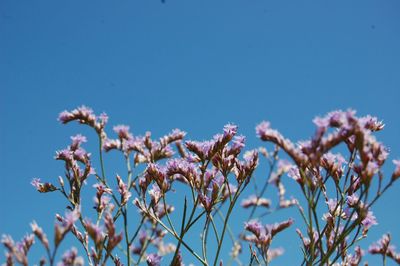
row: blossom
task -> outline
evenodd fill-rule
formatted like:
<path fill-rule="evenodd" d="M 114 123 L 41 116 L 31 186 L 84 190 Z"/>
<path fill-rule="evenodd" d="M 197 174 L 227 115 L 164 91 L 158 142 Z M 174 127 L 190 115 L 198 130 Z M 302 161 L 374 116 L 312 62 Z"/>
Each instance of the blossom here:
<path fill-rule="evenodd" d="M 116 175 L 116 177 L 118 185 L 118 192 L 120 193 L 121 197 L 121 204 L 122 206 L 126 204 L 131 196 L 131 192 L 129 191 L 129 187 L 124 183 L 119 175 Z"/>
<path fill-rule="evenodd" d="M 357 203 L 358 205 L 359 199 L 358 195 L 354 194 L 351 195 L 347 196 L 346 199 L 346 203 L 351 207 L 355 207 L 356 205 Z"/>
<path fill-rule="evenodd" d="M 205 141 L 201 142 L 197 141 L 186 141 L 185 144 L 186 148 L 190 151 L 196 154 L 200 159 L 205 160 L 210 158 L 211 152 L 214 148 L 215 144 L 215 141 Z"/>
<path fill-rule="evenodd" d="M 258 237 L 259 237 L 261 233 L 262 227 L 261 223 L 255 220 L 251 220 L 251 221 L 245 223 L 245 230 L 247 230 L 251 232 L 257 236 Z"/>
<path fill-rule="evenodd" d="M 95 131 L 102 137 L 100 138 L 104 138 L 105 136 L 104 130 L 103 130 L 108 118 L 106 118 L 106 114 L 103 113 L 98 119 L 91 108 L 90 108 L 83 105 L 71 111 L 64 110 L 59 114 L 58 119 L 62 124 L 66 124 L 70 122 L 75 120 L 82 124 L 85 124 L 95 129 Z"/>
<path fill-rule="evenodd" d="M 109 119 L 108 115 L 104 112 L 102 112 L 99 116 L 100 121 L 102 124 L 106 124 L 107 123 Z"/>
<path fill-rule="evenodd" d="M 391 258 L 399 264 L 400 264 L 400 253 L 396 253 L 395 251 L 395 247 L 394 246 L 390 244 L 391 240 L 391 238 L 390 234 L 384 234 L 381 238 L 381 239 L 371 245 L 368 250 L 370 254 L 379 254 L 383 256 L 387 256 L 387 257 Z"/>
<path fill-rule="evenodd" d="M 82 266 L 84 265 L 84 261 L 82 257 L 78 256 L 77 248 L 73 247 L 71 249 L 66 251 L 63 255 L 62 257 L 62 261 L 57 264 L 57 266 Z"/>
<path fill-rule="evenodd" d="M 245 199 L 243 200 L 241 204 L 242 207 L 247 208 L 251 207 L 252 206 L 262 206 L 268 208 L 270 207 L 271 203 L 272 202 L 268 199 L 255 196 L 257 195 L 252 195 Z"/>
<path fill-rule="evenodd" d="M 187 181 L 190 182 L 196 180 L 198 173 L 197 174 L 198 170 L 194 164 L 189 162 L 185 159 L 171 159 L 167 161 L 166 175 L 171 176 L 176 175 L 178 174 L 184 176 Z"/>
<path fill-rule="evenodd" d="M 161 261 L 162 257 L 157 255 L 158 254 L 152 253 L 147 256 L 146 261 L 148 266 L 157 266 L 161 265 Z"/>
<path fill-rule="evenodd" d="M 75 150 L 76 149 L 83 143 L 87 142 L 87 138 L 84 136 L 80 134 L 78 134 L 74 136 L 71 136 L 72 143 L 71 145 L 71 149 Z"/>
<path fill-rule="evenodd" d="M 284 159 L 280 159 L 277 164 L 277 170 L 278 168 L 277 172 L 280 174 L 282 174 L 288 172 L 293 166 L 289 161 Z"/>
<path fill-rule="evenodd" d="M 90 220 L 85 220 L 85 222 L 84 222 L 86 230 L 89 236 L 97 247 L 101 247 L 102 244 L 105 237 L 104 229 L 103 226 L 92 223 Z"/>
<path fill-rule="evenodd" d="M 373 116 L 368 115 L 359 119 L 360 124 L 362 124 L 365 128 L 370 130 L 373 131 L 379 131 L 383 129 L 385 125 L 383 122 L 384 121 L 379 121 L 377 117 L 373 117 Z"/>
<path fill-rule="evenodd" d="M 39 239 L 47 250 L 49 250 L 49 243 L 48 239 L 46 235 L 43 231 L 42 228 L 37 225 L 36 221 L 34 221 L 30 224 L 31 226 L 32 232 L 33 232 L 35 236 Z"/>
<path fill-rule="evenodd" d="M 270 122 L 266 121 L 262 121 L 261 123 L 256 126 L 256 132 L 257 136 L 261 138 L 261 139 L 265 136 L 266 136 L 268 131 L 270 128 Z"/>
<path fill-rule="evenodd" d="M 116 234 L 116 230 L 113 218 L 111 214 L 110 213 L 106 213 L 105 218 L 105 226 L 107 233 L 108 240 L 106 250 L 108 251 L 107 252 L 111 253 L 114 248 L 120 243 L 123 237 L 122 232 L 120 234 Z"/>
<path fill-rule="evenodd" d="M 270 128 L 270 123 L 265 121 L 264 121 L 257 125 L 256 128 L 256 133 L 259 138 L 264 141 L 268 141 L 272 142 L 276 144 L 280 147 L 299 165 L 306 163 L 307 159 L 303 153 L 295 147 L 293 143 L 289 140 L 283 137 L 281 133 L 280 133 L 276 130 Z"/>
<path fill-rule="evenodd" d="M 128 129 L 131 127 L 124 125 L 116 125 L 118 126 L 114 126 L 113 129 L 118 135 L 118 137 L 122 140 L 128 140 L 132 138 L 132 136 Z"/>
<path fill-rule="evenodd" d="M 32 187 L 33 185 L 38 191 L 42 185 L 40 178 L 33 178 L 31 182 Z"/>
<path fill-rule="evenodd" d="M 295 180 L 296 181 L 300 183 L 302 179 L 300 175 L 300 173 L 298 167 L 294 166 L 290 168 L 288 172 L 288 176 Z"/>
<path fill-rule="evenodd" d="M 228 124 L 224 126 L 223 131 L 224 133 L 223 138 L 226 142 L 230 141 L 237 132 L 238 126 L 233 124 Z"/>
<path fill-rule="evenodd" d="M 328 152 L 322 156 L 321 165 L 326 169 L 328 173 L 334 177 L 337 180 L 342 176 L 343 172 L 343 164 L 347 162 L 345 161 L 344 157 L 340 154 L 334 154 L 330 152 Z"/>
<path fill-rule="evenodd" d="M 232 142 L 233 144 L 229 152 L 230 153 L 236 155 L 238 155 L 242 149 L 243 148 L 245 147 L 245 140 L 246 138 L 244 136 L 240 135 L 241 136 L 236 136 L 234 137 Z"/>
<path fill-rule="evenodd" d="M 42 183 L 40 182 L 40 178 L 33 178 L 31 182 L 32 187 L 33 186 L 41 193 L 51 192 L 57 190 L 57 189 L 53 184 L 49 183 Z"/>
<path fill-rule="evenodd" d="M 207 195 L 200 193 L 198 195 L 199 200 L 206 211 L 209 213 L 212 211 L 213 204 L 213 200 L 209 197 Z"/>
<path fill-rule="evenodd" d="M 268 261 L 270 261 L 275 258 L 283 255 L 284 253 L 284 249 L 282 248 L 276 248 L 272 249 L 268 249 L 267 254 Z"/>
<path fill-rule="evenodd" d="M 395 165 L 395 169 L 392 175 L 392 180 L 395 180 L 400 177 L 400 160 L 393 160 L 393 164 Z"/>
<path fill-rule="evenodd" d="M 171 133 L 161 138 L 160 137 L 160 142 L 162 146 L 165 146 L 173 142 L 183 139 L 187 133 L 179 129 L 173 129 Z"/>
<path fill-rule="evenodd" d="M 371 226 L 375 225 L 379 224 L 378 223 L 375 216 L 374 216 L 372 211 L 368 211 L 367 216 L 363 219 L 361 223 L 364 227 L 365 230 L 368 230 Z"/>
<path fill-rule="evenodd" d="M 103 147 L 102 148 L 107 152 L 114 149 L 121 149 L 121 141 L 118 139 L 105 139 L 103 143 Z"/>
<path fill-rule="evenodd" d="M 8 259 L 12 261 L 12 257 L 16 257 L 15 258 L 20 264 L 24 265 L 28 265 L 28 253 L 31 247 L 34 243 L 34 236 L 33 234 L 29 234 L 24 237 L 20 242 L 15 243 L 11 236 L 7 235 L 2 235 L 1 243 L 3 244 L 8 251 Z M 9 264 L 12 265 L 14 264 Z"/>
<path fill-rule="evenodd" d="M 158 185 L 157 184 L 153 184 L 152 189 L 151 188 L 148 192 L 151 197 L 151 198 L 155 205 L 156 204 L 158 203 L 162 195 L 162 193 Z"/>

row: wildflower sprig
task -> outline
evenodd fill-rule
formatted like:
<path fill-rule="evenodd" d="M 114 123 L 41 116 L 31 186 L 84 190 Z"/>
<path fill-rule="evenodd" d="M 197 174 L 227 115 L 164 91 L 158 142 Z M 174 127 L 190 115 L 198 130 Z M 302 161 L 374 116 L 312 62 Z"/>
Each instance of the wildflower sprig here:
<path fill-rule="evenodd" d="M 334 263 L 337 259 L 346 257 L 348 249 L 365 236 L 372 225 L 378 224 L 371 208 L 376 201 L 393 183 L 396 179 L 396 171 L 392 174 L 392 178 L 384 185 L 384 178 L 381 168 L 388 155 L 388 150 L 372 135 L 376 131 L 382 130 L 385 125 L 372 116 L 356 117 L 354 111 L 350 110 L 345 112 L 337 111 L 330 113 L 324 117 L 317 117 L 314 121 L 317 127 L 315 135 L 310 140 L 301 142 L 296 146 L 290 140 L 286 139 L 277 131 L 270 128 L 269 122 L 264 122 L 257 126 L 256 131 L 261 140 L 271 142 L 277 145 L 293 160 L 294 164 L 288 173 L 298 184 L 307 204 L 306 210 L 299 206 L 300 211 L 307 229 L 307 238 L 298 230 L 299 235 L 303 242 L 304 264 L 309 265 L 322 265 Z M 347 149 L 349 156 L 347 160 L 339 153 L 335 154 L 331 151 L 339 146 L 344 145 Z M 324 203 L 327 207 L 327 211 L 323 216 L 323 224 L 317 207 Z M 375 180 L 378 184 L 378 189 L 374 192 L 372 184 Z M 328 190 L 333 186 L 333 191 Z"/>

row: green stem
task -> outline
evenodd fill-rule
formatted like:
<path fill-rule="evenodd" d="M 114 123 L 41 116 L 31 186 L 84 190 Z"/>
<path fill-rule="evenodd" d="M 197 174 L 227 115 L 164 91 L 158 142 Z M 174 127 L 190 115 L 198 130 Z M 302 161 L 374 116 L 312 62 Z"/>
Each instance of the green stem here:
<path fill-rule="evenodd" d="M 213 265 L 216 266 L 218 261 L 219 256 L 221 249 L 221 248 L 225 234 L 228 223 L 229 218 L 232 212 L 233 208 L 240 193 L 240 186 L 239 186 L 233 198 L 233 200 L 230 204 L 227 213 L 224 223 L 220 239 L 218 243 L 217 251 L 216 254 Z"/>
<path fill-rule="evenodd" d="M 128 225 L 126 209 L 124 210 L 126 211 L 122 211 L 124 223 L 124 230 L 126 246 L 127 258 L 127 265 L 129 266 L 131 265 L 130 254 L 130 245 L 128 231 Z"/>
<path fill-rule="evenodd" d="M 206 247 L 207 240 L 207 236 L 209 224 L 210 220 L 208 214 L 204 225 L 204 226 L 201 238 L 202 238 L 202 249 L 203 259 L 208 265 L 207 260 L 207 245 Z"/>

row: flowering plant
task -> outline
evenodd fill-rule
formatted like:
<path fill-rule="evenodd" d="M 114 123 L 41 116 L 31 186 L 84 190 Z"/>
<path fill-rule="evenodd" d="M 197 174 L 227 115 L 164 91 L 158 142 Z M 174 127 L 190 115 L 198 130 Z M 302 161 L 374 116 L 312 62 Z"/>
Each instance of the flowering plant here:
<path fill-rule="evenodd" d="M 256 265 L 267 265 L 276 257 L 284 253 L 282 248 L 272 248 L 272 243 L 278 234 L 295 224 L 303 259 L 300 265 L 360 265 L 364 252 L 356 243 L 366 237 L 371 227 L 378 222 L 372 211 L 372 207 L 381 196 L 400 176 L 400 161 L 394 160 L 395 169 L 390 177 L 384 177 L 382 167 L 388 156 L 388 150 L 373 136 L 374 132 L 382 130 L 384 125 L 372 116 L 357 117 L 354 111 L 336 111 L 314 119 L 317 128 L 313 137 L 296 145 L 271 128 L 269 122 L 262 122 L 256 128 L 257 136 L 269 146 L 245 151 L 245 137 L 237 134 L 238 126 L 231 124 L 226 125 L 221 133 L 206 141 L 184 140 L 186 133 L 177 129 L 157 140 L 148 132 L 143 136 L 134 136 L 127 125 L 113 126 L 116 137 L 112 138 L 105 132 L 108 119 L 106 114 L 95 115 L 90 108 L 83 106 L 74 110 L 61 112 L 58 120 L 64 124 L 77 121 L 94 129 L 98 138 L 98 152 L 99 170 L 94 169 L 91 155 L 82 147 L 88 138 L 79 134 L 72 137 L 70 145 L 65 149 L 56 152 L 55 159 L 64 163 L 65 175 L 58 178 L 58 184 L 33 179 L 32 184 L 40 193 L 59 192 L 66 199 L 66 215 L 57 214 L 53 242 L 49 240 L 41 227 L 34 221 L 31 225 L 32 232 L 16 244 L 11 236 L 5 235 L 1 238 L 6 251 L 6 265 L 22 264 L 28 265 L 28 253 L 36 239 L 43 247 L 46 255 L 38 262 L 42 265 L 78 265 L 83 265 L 85 261 L 90 265 L 138 265 L 142 263 L 149 265 L 184 265 L 184 260 L 195 260 L 196 265 L 223 265 L 221 254 L 224 244 L 231 248 L 229 263 Z M 370 247 L 369 253 L 382 255 L 384 265 L 388 257 L 400 265 L 400 256 L 390 244 L 391 235 L 384 235 L 382 239 Z M 105 154 L 109 152 L 120 152 L 126 165 L 126 175 L 108 174 L 105 170 Z M 291 218 L 272 224 L 263 224 L 263 216 L 285 208 L 298 209 L 301 218 L 296 222 Z M 235 210 L 240 207 L 249 212 L 241 232 L 234 232 L 231 221 Z M 288 182 L 287 176 L 295 181 L 302 196 L 298 198 L 287 198 L 284 183 Z M 80 246 L 68 249 L 60 259 L 57 252 L 67 235 L 72 235 Z M 278 189 L 278 203 L 273 208 L 271 199 L 264 197 L 269 184 Z M 260 157 L 269 164 L 267 177 L 255 177 Z M 94 194 L 94 205 L 89 205 L 83 194 L 86 190 Z M 200 238 L 188 241 L 193 232 L 200 234 Z M 225 241 L 226 233 L 232 241 Z M 178 193 L 180 197 L 179 202 L 175 202 Z M 247 193 L 254 188 L 254 194 Z M 259 209 L 266 210 L 259 215 Z"/>

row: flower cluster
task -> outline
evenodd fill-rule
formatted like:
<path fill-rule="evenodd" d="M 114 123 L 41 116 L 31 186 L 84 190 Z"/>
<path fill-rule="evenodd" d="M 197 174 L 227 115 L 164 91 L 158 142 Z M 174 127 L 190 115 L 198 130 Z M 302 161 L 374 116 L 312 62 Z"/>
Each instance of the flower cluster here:
<path fill-rule="evenodd" d="M 265 225 L 263 226 L 260 222 L 253 220 L 245 223 L 245 230 L 246 230 L 252 233 L 252 235 L 246 235 L 242 238 L 246 241 L 255 243 L 256 247 L 259 249 L 262 256 L 266 264 L 267 264 L 274 258 L 284 253 L 282 248 L 274 249 L 270 249 L 271 243 L 275 235 L 289 227 L 293 224 L 293 220 L 289 218 L 289 220 L 271 225 Z"/>
<path fill-rule="evenodd" d="M 70 111 L 61 112 L 58 119 L 63 125 L 75 120 L 93 129 L 99 141 L 99 149 L 95 159 L 83 147 L 88 138 L 80 134 L 71 137 L 71 142 L 67 148 L 57 151 L 55 159 L 64 165 L 64 176 L 58 176 L 58 185 L 35 178 L 30 183 L 40 192 L 59 192 L 66 200 L 65 215 L 56 214 L 53 242 L 34 220 L 31 224 L 31 233 L 17 243 L 7 234 L 1 240 L 5 248 L 6 266 L 16 264 L 29 265 L 28 254 L 36 239 L 42 246 L 47 257 L 41 258 L 37 265 L 114 265 L 118 266 L 146 264 L 152 266 L 168 264 L 176 266 L 184 265 L 182 254 L 190 254 L 185 260 L 196 260 L 196 265 L 223 265 L 220 255 L 224 245 L 231 245 L 231 261 L 243 266 L 246 256 L 245 241 L 249 245 L 250 263 L 268 264 L 285 251 L 281 248 L 272 248 L 272 242 L 278 234 L 292 226 L 295 221 L 291 218 L 279 223 L 264 225 L 263 218 L 277 211 L 291 207 L 299 211 L 302 222 L 296 223 L 304 265 L 360 265 L 365 252 L 355 244 L 368 236 L 368 231 L 378 222 L 371 207 L 400 177 L 400 160 L 393 160 L 395 168 L 389 179 L 385 179 L 382 168 L 388 156 L 388 149 L 375 138 L 374 132 L 384 129 L 383 123 L 371 116 L 357 117 L 354 111 L 336 111 L 314 119 L 316 130 L 311 139 L 296 144 L 271 127 L 269 122 L 262 122 L 256 128 L 257 137 L 273 146 L 245 150 L 246 137 L 238 134 L 238 125 L 226 124 L 220 133 L 205 141 L 185 140 L 186 132 L 176 129 L 161 138 L 154 139 L 149 131 L 135 136 L 128 125 L 117 125 L 112 128 L 115 138 L 109 138 L 106 132 L 108 120 L 107 114 L 96 115 L 89 107 L 82 106 Z M 400 256 L 390 244 L 391 235 L 384 235 L 382 239 L 370 247 L 369 252 L 400 263 Z M 122 157 L 126 165 L 126 174 L 105 171 L 106 154 L 112 150 Z M 241 232 L 233 232 L 230 224 L 238 205 L 242 206 L 241 214 L 250 212 Z M 71 235 L 81 247 L 79 256 L 77 247 L 70 247 L 62 256 L 57 253 L 67 235 Z M 287 181 L 296 184 L 302 197 L 294 198 L 288 195 Z M 269 166 L 267 176 L 258 173 L 259 156 L 266 160 Z M 92 213 L 84 207 L 86 193 L 94 193 Z M 273 202 L 268 194 L 270 185 L 277 191 L 277 200 Z M 232 242 L 225 238 L 228 233 Z M 235 217 L 236 222 L 243 217 Z M 254 191 L 248 192 L 252 186 Z"/>
<path fill-rule="evenodd" d="M 400 253 L 397 253 L 394 246 L 390 244 L 391 240 L 391 238 L 390 234 L 386 234 L 382 236 L 382 238 L 376 243 L 372 244 L 369 248 L 369 253 L 374 254 L 379 254 L 384 257 L 384 261 L 386 256 L 392 259 L 397 263 L 400 264 Z"/>
<path fill-rule="evenodd" d="M 307 263 L 316 263 L 320 264 L 333 263 L 341 257 L 346 258 L 346 251 L 360 238 L 366 237 L 368 231 L 377 221 L 371 209 L 372 206 L 384 191 L 388 189 L 398 177 L 398 163 L 395 159 L 396 169 L 387 184 L 383 185 L 383 175 L 381 168 L 388 156 L 388 149 L 381 143 L 377 141 L 373 133 L 382 130 L 384 126 L 377 118 L 369 116 L 358 118 L 353 110 L 347 111 L 335 111 L 328 114 L 324 117 L 317 117 L 313 120 L 317 127 L 315 134 L 310 140 L 302 141 L 296 146 L 290 140 L 286 139 L 277 131 L 270 128 L 269 122 L 263 122 L 256 127 L 257 135 L 264 141 L 271 142 L 283 150 L 293 160 L 294 164 L 289 170 L 287 174 L 298 183 L 307 203 L 307 209 L 297 205 L 307 228 L 307 238 L 297 229 L 303 243 L 303 251 L 306 255 L 305 259 Z M 321 203 L 326 205 L 328 211 L 322 215 L 324 223 L 321 223 L 319 211 Z M 333 149 L 343 151 L 345 146 L 349 155 L 348 160 L 339 152 L 334 154 Z M 371 188 L 374 181 L 378 184 L 378 190 L 373 193 Z M 280 179 L 274 178 L 274 182 L 280 184 Z"/>

